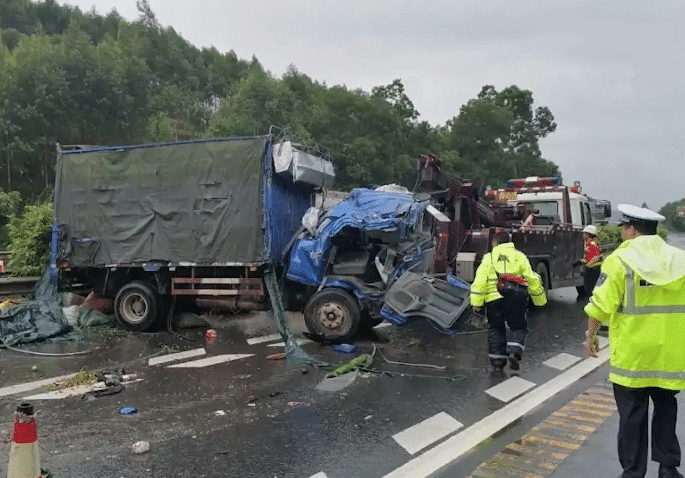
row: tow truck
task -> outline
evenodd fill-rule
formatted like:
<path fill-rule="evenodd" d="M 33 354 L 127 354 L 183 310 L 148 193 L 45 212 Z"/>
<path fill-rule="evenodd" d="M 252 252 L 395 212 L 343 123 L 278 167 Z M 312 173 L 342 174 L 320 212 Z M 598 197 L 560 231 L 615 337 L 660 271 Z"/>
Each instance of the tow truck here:
<path fill-rule="evenodd" d="M 439 207 L 449 220 L 445 231 L 437 234 L 438 249 L 445 253 L 436 255 L 436 270 L 446 270 L 454 262 L 457 277 L 469 282 L 473 281 L 476 269 L 485 254 L 489 251 L 491 235 L 499 228 L 508 230 L 516 247 L 527 255 L 534 271 L 539 274 L 546 289 L 575 286 L 580 294 L 584 292 L 582 273 L 583 242 L 582 229 L 593 222 L 589 198 L 583 193 L 579 181 L 572 186 L 564 185 L 560 177 L 531 177 L 508 180 L 505 188 L 497 189 L 487 188 L 482 198 L 472 183 L 459 181 L 443 171 L 441 159 L 433 155 L 424 155 L 419 158 L 419 184 L 422 190 L 431 192 Z"/>

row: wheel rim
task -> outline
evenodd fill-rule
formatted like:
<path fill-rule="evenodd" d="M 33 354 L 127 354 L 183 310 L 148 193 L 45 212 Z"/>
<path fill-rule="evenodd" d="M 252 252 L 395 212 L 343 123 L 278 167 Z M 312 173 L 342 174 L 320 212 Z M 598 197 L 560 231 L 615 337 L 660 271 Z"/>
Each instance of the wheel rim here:
<path fill-rule="evenodd" d="M 350 319 L 351 319 L 346 307 L 339 303 L 335 302 L 327 302 L 320 307 L 316 315 L 317 322 L 324 332 L 345 332 L 350 326 Z"/>
<path fill-rule="evenodd" d="M 138 324 L 142 322 L 147 318 L 149 307 L 146 298 L 140 293 L 131 293 L 126 296 L 122 302 L 120 312 L 123 318 L 128 322 L 132 324 Z"/>

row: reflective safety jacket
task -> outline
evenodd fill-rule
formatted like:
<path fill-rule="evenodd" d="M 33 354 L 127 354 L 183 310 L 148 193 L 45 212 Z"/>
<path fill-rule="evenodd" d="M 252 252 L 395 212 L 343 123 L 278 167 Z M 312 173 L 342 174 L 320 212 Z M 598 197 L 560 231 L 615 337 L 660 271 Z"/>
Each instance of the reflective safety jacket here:
<path fill-rule="evenodd" d="M 590 317 L 609 323 L 609 335 L 611 351 L 611 368 L 609 380 L 617 384 L 632 388 L 657 387 L 674 390 L 685 389 L 685 251 L 666 244 L 659 236 L 648 235 L 625 241 L 604 261 L 598 281 L 585 311 Z"/>
<path fill-rule="evenodd" d="M 548 301 L 539 275 L 533 271 L 526 255 L 516 249 L 513 243 L 504 243 L 495 247 L 492 252 L 485 255 L 476 272 L 475 278 L 471 287 L 470 302 L 473 307 L 481 307 L 485 304 L 504 297 L 498 293 L 496 286 L 497 280 L 497 273 L 505 273 L 514 275 L 522 278 L 527 282 L 528 292 L 535 306 L 544 306 Z"/>

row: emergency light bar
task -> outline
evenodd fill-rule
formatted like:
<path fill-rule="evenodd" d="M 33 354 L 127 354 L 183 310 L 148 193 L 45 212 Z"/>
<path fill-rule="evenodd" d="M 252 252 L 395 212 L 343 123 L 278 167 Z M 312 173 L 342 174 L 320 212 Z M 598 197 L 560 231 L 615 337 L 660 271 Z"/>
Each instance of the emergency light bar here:
<path fill-rule="evenodd" d="M 509 188 L 532 187 L 557 186 L 562 186 L 562 181 L 561 177 L 547 177 L 541 178 L 536 176 L 532 176 L 524 179 L 511 179 L 507 181 L 506 187 Z"/>

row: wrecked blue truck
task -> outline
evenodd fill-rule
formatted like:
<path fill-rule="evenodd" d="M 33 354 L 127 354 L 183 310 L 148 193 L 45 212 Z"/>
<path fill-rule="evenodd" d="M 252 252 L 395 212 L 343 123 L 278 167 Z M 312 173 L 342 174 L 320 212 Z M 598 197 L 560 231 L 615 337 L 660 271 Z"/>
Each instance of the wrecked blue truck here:
<path fill-rule="evenodd" d="M 354 189 L 347 198 L 319 216 L 314 224 L 297 239 L 290 252 L 286 278 L 303 290 L 304 318 L 310 332 L 327 338 L 344 339 L 353 335 L 359 327 L 372 327 L 385 320 L 397 325 L 405 325 L 411 317 L 427 318 L 446 330 L 457 330 L 464 322 L 458 320 L 467 311 L 469 285 L 449 274 L 435 274 L 433 270 L 435 247 L 435 221 L 447 219 L 430 204 L 430 196 L 370 189 Z"/>
<path fill-rule="evenodd" d="M 400 325 L 415 316 L 427 317 L 448 330 L 467 307 L 468 286 L 454 278 L 432 274 L 432 221 L 441 219 L 426 196 L 359 188 L 327 211 L 314 210 L 316 196 L 333 185 L 334 167 L 328 159 L 310 154 L 291 142 L 266 136 L 113 147 L 63 147 L 59 152 L 55 190 L 52 265 L 63 280 L 87 284 L 102 296 L 113 299 L 115 313 L 122 324 L 131 330 L 149 330 L 157 320 L 170 319 L 172 308 L 189 301 L 200 307 L 233 311 L 269 308 L 264 272 L 277 271 L 287 308 L 303 311 L 309 332 L 332 341 L 347 340 L 361 327 L 372 327 L 384 319 Z"/>

